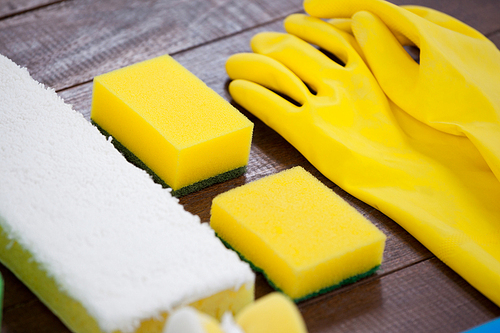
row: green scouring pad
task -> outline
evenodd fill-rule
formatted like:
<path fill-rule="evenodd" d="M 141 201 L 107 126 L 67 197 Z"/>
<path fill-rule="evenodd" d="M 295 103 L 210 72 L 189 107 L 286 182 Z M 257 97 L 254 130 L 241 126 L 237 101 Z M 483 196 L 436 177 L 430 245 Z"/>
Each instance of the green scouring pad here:
<path fill-rule="evenodd" d="M 177 190 L 172 190 L 171 194 L 176 197 L 180 198 L 181 197 L 200 190 L 209 186 L 229 180 L 240 176 L 244 174 L 246 170 L 246 165 L 223 173 L 181 188 Z M 120 151 L 127 161 L 128 161 L 137 167 L 146 171 L 152 178 L 155 182 L 161 185 L 165 188 L 172 188 L 142 161 L 122 144 L 92 120 L 92 124 L 107 138 L 112 138 L 112 143 L 118 151 Z"/>

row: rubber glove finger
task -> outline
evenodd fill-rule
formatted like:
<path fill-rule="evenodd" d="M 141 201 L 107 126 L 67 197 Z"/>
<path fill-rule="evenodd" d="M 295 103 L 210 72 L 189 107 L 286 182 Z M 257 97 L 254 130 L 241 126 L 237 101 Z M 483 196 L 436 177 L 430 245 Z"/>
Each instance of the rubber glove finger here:
<path fill-rule="evenodd" d="M 328 23 L 332 25 L 336 28 L 350 34 L 354 36 L 352 29 L 352 19 L 348 18 L 333 18 L 335 19 L 331 19 L 327 20 Z M 399 34 L 395 34 L 396 37 L 402 45 L 413 45 L 413 42 L 412 42 L 404 36 Z M 406 6 L 402 6 L 400 7 L 404 7 Z"/>
<path fill-rule="evenodd" d="M 487 38 L 476 30 L 460 21 L 446 14 L 430 8 L 422 6 L 408 5 L 401 5 L 400 7 L 405 9 L 433 23 L 456 32 L 478 39 L 487 40 Z M 350 25 L 350 19 L 332 19 L 327 21 L 343 30 L 349 32 L 348 29 L 350 29 L 352 35 L 352 28 Z M 407 37 L 398 33 L 393 31 L 396 37 L 402 45 L 415 45 Z"/>
<path fill-rule="evenodd" d="M 446 14 L 430 8 L 422 6 L 406 5 L 401 6 L 401 7 L 423 18 L 440 26 L 465 35 L 475 38 L 483 40 L 488 40 L 486 37 L 475 29 L 460 21 L 453 17 Z"/>
<path fill-rule="evenodd" d="M 413 6 L 397 6 L 387 1 L 381 0 L 304 0 L 304 7 L 306 12 L 315 17 L 330 18 L 349 18 L 359 11 L 368 11 L 373 13 L 379 17 L 400 40 L 405 40 L 403 45 L 415 45 L 420 48 L 420 29 L 431 24 L 435 24 L 477 39 L 485 41 L 489 41 L 486 37 L 474 29 L 459 21 L 445 14 L 425 7 Z M 410 39 L 411 43 L 406 42 Z"/>
<path fill-rule="evenodd" d="M 272 128 L 284 128 L 283 123 L 290 118 L 292 114 L 301 112 L 301 108 L 295 105 L 268 89 L 260 85 L 250 81 L 238 79 L 233 81 L 229 84 L 229 91 L 232 97 L 237 103 L 256 116 L 269 126 Z M 280 134 L 286 138 L 286 133 L 280 133 Z"/>
<path fill-rule="evenodd" d="M 327 71 L 330 75 L 332 70 L 344 69 L 343 67 L 333 61 L 324 54 L 306 42 L 290 34 L 269 32 L 258 34 L 251 39 L 251 46 L 254 52 L 266 55 L 278 61 L 288 68 L 293 72 L 313 90 L 319 94 L 324 86 L 323 80 Z"/>
<path fill-rule="evenodd" d="M 399 6 L 439 26 L 462 34 L 468 36 L 482 40 L 487 40 L 487 38 L 476 30 L 460 21 L 446 14 L 430 8 L 421 6 L 407 5 Z M 395 33 L 396 37 L 402 45 L 409 46 L 415 45 L 403 35 Z M 409 49 L 410 54 L 414 54 L 414 58 L 418 58 L 418 53 L 411 49 Z"/>
<path fill-rule="evenodd" d="M 437 15 L 429 15 L 429 12 L 422 9 L 429 9 L 426 7 L 405 5 L 407 6 L 401 6 L 399 7 L 404 8 L 417 15 L 437 24 L 446 24 L 447 22 L 441 16 Z M 344 31 L 354 36 L 354 34 L 352 31 L 352 20 L 349 18 L 334 18 L 326 21 L 332 25 L 336 28 L 340 30 Z M 400 34 L 394 33 L 396 37 L 402 45 L 414 45 L 412 41 Z M 446 27 L 450 29 L 452 27 Z M 435 11 L 439 14 L 440 12 Z M 445 15 L 449 18 L 450 16 Z"/>
<path fill-rule="evenodd" d="M 401 10 L 401 8 L 389 2 L 382 0 L 305 0 L 304 5 L 305 11 L 312 16 L 323 18 L 351 18 L 356 12 L 363 11 L 368 11 L 373 13 L 380 17 L 388 27 L 392 30 L 394 34 L 404 36 L 414 44 L 419 47 L 419 32 L 417 27 L 414 22 L 421 23 L 422 21 L 429 22 L 408 10 Z"/>
<path fill-rule="evenodd" d="M 263 55 L 252 53 L 243 53 L 241 54 L 236 54 L 228 58 L 226 65 L 226 70 L 229 76 L 232 80 L 241 79 L 254 82 L 258 84 L 285 95 L 296 101 L 300 104 L 304 104 L 310 92 L 303 82 L 293 73 L 280 63 L 273 59 Z"/>
<path fill-rule="evenodd" d="M 349 61 L 359 62 L 359 55 L 363 58 L 363 54 L 359 45 L 352 35 L 336 28 L 330 24 L 320 19 L 301 14 L 294 14 L 287 17 L 284 22 L 285 29 L 288 33 L 292 34 L 309 43 L 316 45 L 325 50 L 333 54 L 348 66 Z"/>
<path fill-rule="evenodd" d="M 351 26 L 351 19 L 347 18 L 334 18 L 326 21 L 338 29 L 350 34 L 353 35 L 352 29 Z"/>
<path fill-rule="evenodd" d="M 404 109 L 409 104 L 413 103 L 414 95 L 410 93 L 415 85 L 418 78 L 419 70 L 419 66 L 407 52 L 383 22 L 379 18 L 372 14 L 367 12 L 358 12 L 353 17 L 352 27 L 356 37 L 367 59 L 373 73 L 382 88 L 388 96 L 402 96 L 401 100 L 394 100 L 394 102 Z M 405 79 L 401 80 L 403 74 Z M 384 44 L 383 48 L 379 47 Z"/>

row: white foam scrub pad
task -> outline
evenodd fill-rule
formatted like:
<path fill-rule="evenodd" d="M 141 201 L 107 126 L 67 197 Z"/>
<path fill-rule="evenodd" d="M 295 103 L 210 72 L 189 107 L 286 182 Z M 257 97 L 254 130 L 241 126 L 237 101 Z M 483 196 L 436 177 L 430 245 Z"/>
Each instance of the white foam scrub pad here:
<path fill-rule="evenodd" d="M 199 218 L 185 211 L 169 191 L 154 183 L 145 172 L 128 163 L 104 136 L 51 90 L 32 79 L 27 71 L 0 54 L 0 260 L 30 288 L 74 332 L 161 332 L 168 313 L 178 306 L 189 304 L 218 318 L 227 310 L 235 312 L 253 300 L 254 275 L 248 265 L 240 261 L 236 253 L 226 249 L 207 224 L 201 224 Z"/>

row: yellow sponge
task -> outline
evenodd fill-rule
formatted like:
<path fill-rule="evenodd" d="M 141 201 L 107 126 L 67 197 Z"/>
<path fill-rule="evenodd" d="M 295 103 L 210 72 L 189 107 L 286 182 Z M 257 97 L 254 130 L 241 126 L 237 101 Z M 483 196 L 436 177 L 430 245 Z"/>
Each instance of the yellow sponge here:
<path fill-rule="evenodd" d="M 191 307 L 183 307 L 173 312 L 168 318 L 163 333 L 227 333 L 231 332 L 240 333 L 307 333 L 306 325 L 296 305 L 287 297 L 281 293 L 273 292 L 244 307 L 235 318 L 228 312 L 223 315 L 220 323 L 214 318 Z"/>
<path fill-rule="evenodd" d="M 230 176 L 238 176 L 243 173 L 249 156 L 253 125 L 250 121 L 194 75 L 167 54 L 156 58 L 132 65 L 94 78 L 91 118 L 101 129 L 113 136 L 115 140 L 133 154 L 169 186 L 182 195 L 226 179 Z M 186 192 L 178 191 L 190 186 Z M 217 178 L 221 174 L 225 176 Z"/>
<path fill-rule="evenodd" d="M 242 186 L 221 194 L 213 200 L 211 211 L 211 225 L 221 239 L 248 261 L 258 270 L 262 271 L 273 286 L 297 301 L 325 292 L 373 273 L 381 263 L 386 238 L 384 234 L 346 202 L 302 168 L 296 167 Z"/>
<path fill-rule="evenodd" d="M 245 333 L 308 333 L 302 317 L 296 305 L 287 297 L 280 293 L 275 292 L 267 295 L 259 299 L 253 303 L 245 307 L 239 312 L 235 318 L 238 325 L 243 328 Z"/>

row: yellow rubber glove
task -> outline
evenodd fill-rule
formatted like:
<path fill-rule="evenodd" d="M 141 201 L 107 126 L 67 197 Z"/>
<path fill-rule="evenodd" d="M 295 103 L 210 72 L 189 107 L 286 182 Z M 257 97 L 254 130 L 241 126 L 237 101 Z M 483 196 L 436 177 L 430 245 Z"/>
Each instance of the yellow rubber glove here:
<path fill-rule="evenodd" d="M 439 130 L 456 135 L 467 136 L 479 150 L 499 180 L 500 177 L 500 52 L 493 43 L 477 31 L 452 17 L 424 7 L 411 7 L 403 8 L 382 0 L 305 0 L 304 5 L 306 11 L 313 16 L 325 18 L 352 18 L 352 30 L 361 47 L 371 69 L 387 96 L 406 112 L 423 122 Z M 420 64 L 416 63 L 403 48 L 400 41 L 405 44 L 409 41 L 420 49 Z"/>
<path fill-rule="evenodd" d="M 388 100 L 370 71 L 353 47 L 352 36 L 321 20 L 297 14 L 285 19 L 285 29 L 294 35 L 268 32 L 256 35 L 251 42 L 254 53 L 234 55 L 227 60 L 226 69 L 232 81 L 228 89 L 235 101 L 254 114 L 279 133 L 300 151 L 318 170 L 349 193 L 380 210 L 396 221 L 453 269 L 494 302 L 500 306 L 500 188 L 500 184 L 474 145 L 465 137 L 447 134 L 426 125 L 402 111 Z M 345 63 L 345 67 L 334 62 L 309 43 L 313 44 L 335 55 Z M 284 95 L 297 102 L 298 106 L 274 92 Z"/>
<path fill-rule="evenodd" d="M 405 9 L 417 15 L 442 27 L 458 32 L 478 36 L 476 37 L 485 39 L 487 38 L 474 29 L 460 21 L 446 14 L 427 7 L 411 5 L 401 5 L 400 7 Z M 352 29 L 352 19 L 348 18 L 334 18 L 326 21 L 338 28 L 354 36 Z M 396 31 L 393 31 L 394 35 L 403 46 L 414 46 L 416 45 L 405 37 L 407 36 L 402 35 Z"/>
<path fill-rule="evenodd" d="M 487 38 L 476 30 L 460 21 L 446 14 L 428 7 L 411 5 L 401 5 L 400 8 L 403 8 L 433 23 L 445 28 L 467 35 L 473 36 L 480 39 L 488 40 Z M 349 18 L 334 18 L 327 21 L 330 23 L 340 29 L 353 34 L 352 29 L 352 20 Z M 402 35 L 397 31 L 392 31 L 402 45 L 416 45 L 405 37 L 407 36 Z"/>

